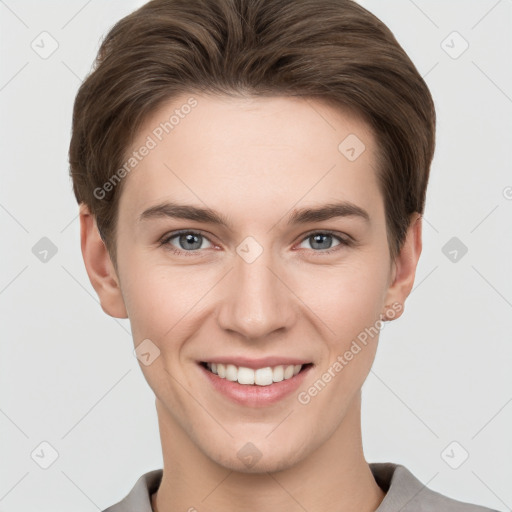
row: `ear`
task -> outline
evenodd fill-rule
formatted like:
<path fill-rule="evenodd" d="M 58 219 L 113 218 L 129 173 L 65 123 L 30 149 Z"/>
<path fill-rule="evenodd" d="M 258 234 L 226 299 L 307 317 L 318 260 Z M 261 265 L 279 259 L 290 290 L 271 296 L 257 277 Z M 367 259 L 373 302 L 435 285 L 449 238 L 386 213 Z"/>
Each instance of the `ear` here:
<path fill-rule="evenodd" d="M 128 318 L 120 286 L 118 277 L 106 247 L 99 233 L 95 218 L 90 212 L 89 208 L 82 202 L 79 213 L 81 232 L 81 249 L 87 273 L 91 283 L 99 298 L 101 306 L 104 312 L 113 317 L 118 318 Z"/>
<path fill-rule="evenodd" d="M 386 306 L 383 314 L 385 320 L 392 320 L 400 317 L 404 310 L 406 298 L 408 297 L 413 287 L 417 265 L 422 249 L 422 217 L 418 212 L 412 215 L 408 230 L 401 251 L 392 264 L 392 272 L 389 287 L 386 296 L 386 300 L 385 304 L 394 306 Z"/>

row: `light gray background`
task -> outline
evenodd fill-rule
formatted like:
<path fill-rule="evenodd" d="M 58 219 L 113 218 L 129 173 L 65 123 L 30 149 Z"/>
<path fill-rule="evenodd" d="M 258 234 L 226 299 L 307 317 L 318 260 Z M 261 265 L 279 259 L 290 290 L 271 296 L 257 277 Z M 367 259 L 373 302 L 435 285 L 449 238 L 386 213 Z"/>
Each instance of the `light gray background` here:
<path fill-rule="evenodd" d="M 0 70 L 1 148 L 0 222 L 2 231 L 0 289 L 1 335 L 0 380 L 0 511 L 99 511 L 123 498 L 143 472 L 163 466 L 153 396 L 134 356 L 129 322 L 112 319 L 103 313 L 87 277 L 80 253 L 78 211 L 71 189 L 67 160 L 72 107 L 77 88 L 88 72 L 103 35 L 117 20 L 145 2 L 129 0 L 49 1 L 0 0 L 1 58 Z M 427 81 L 434 97 L 438 116 L 437 148 L 431 174 L 424 227 L 424 245 L 415 284 L 403 317 L 383 328 L 376 360 L 363 390 L 363 439 L 367 461 L 394 461 L 405 465 L 430 488 L 459 500 L 482 504 L 503 511 L 512 508 L 512 427 L 511 337 L 512 299 L 512 43 L 512 0 L 367 0 L 360 2 L 389 26 Z M 45 30 L 59 43 L 56 51 L 45 60 L 30 47 Z M 31 250 L 42 237 L 48 237 L 59 251 L 44 264 Z M 454 236 L 466 245 L 469 252 L 453 263 L 441 249 Z M 42 469 L 30 454 L 49 453 L 44 440 L 58 452 L 58 459 L 47 469 Z M 457 31 L 470 47 L 457 58 L 453 58 L 464 42 L 451 32 Z M 460 462 L 466 450 L 470 456 L 457 470 L 449 467 Z"/>

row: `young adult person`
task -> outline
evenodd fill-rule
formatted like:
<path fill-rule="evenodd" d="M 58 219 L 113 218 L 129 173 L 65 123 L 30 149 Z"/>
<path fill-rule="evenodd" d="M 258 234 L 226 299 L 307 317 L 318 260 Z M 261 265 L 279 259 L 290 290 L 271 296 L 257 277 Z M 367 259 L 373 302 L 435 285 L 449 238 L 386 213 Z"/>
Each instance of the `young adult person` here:
<path fill-rule="evenodd" d="M 363 7 L 350 0 L 153 0 L 118 22 L 103 41 L 94 68 L 80 88 L 74 105 L 70 163 L 75 195 L 80 206 L 82 252 L 88 275 L 107 315 L 130 319 L 136 353 L 143 373 L 155 396 L 165 467 L 142 475 L 125 499 L 107 509 L 111 512 L 244 511 L 483 511 L 489 509 L 457 501 L 426 488 L 404 465 L 366 462 L 361 444 L 361 388 L 373 364 L 382 323 L 400 317 L 411 289 L 422 247 L 421 231 L 427 184 L 435 143 L 435 107 L 425 82 L 387 27 Z"/>

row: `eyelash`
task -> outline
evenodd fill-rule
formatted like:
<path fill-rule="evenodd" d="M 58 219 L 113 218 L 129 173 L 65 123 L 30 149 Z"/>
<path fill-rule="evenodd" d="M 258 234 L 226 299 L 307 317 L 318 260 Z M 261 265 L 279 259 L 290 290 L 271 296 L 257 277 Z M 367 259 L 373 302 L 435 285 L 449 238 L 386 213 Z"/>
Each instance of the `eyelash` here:
<path fill-rule="evenodd" d="M 338 235 L 331 231 L 327 230 L 318 230 L 307 233 L 301 240 L 300 243 L 301 243 L 317 234 L 330 235 L 338 240 L 340 243 L 332 248 L 323 250 L 315 250 L 311 249 L 312 252 L 321 255 L 326 255 L 331 254 L 345 247 L 351 247 L 355 245 L 355 241 L 347 235 L 343 236 Z M 164 248 L 179 256 L 183 255 L 186 256 L 196 256 L 200 250 L 199 249 L 188 251 L 181 250 L 169 245 L 170 240 L 184 234 L 190 234 L 199 235 L 206 239 L 211 243 L 212 243 L 207 236 L 200 231 L 184 230 L 173 232 L 167 235 L 159 242 L 159 246 Z"/>

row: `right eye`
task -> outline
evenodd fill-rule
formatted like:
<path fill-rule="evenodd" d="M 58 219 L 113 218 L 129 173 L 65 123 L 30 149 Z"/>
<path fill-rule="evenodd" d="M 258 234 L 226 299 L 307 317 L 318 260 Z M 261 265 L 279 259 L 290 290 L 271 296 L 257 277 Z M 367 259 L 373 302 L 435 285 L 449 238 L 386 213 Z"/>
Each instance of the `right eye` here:
<path fill-rule="evenodd" d="M 161 240 L 160 245 L 176 254 L 189 256 L 194 255 L 201 250 L 202 242 L 207 241 L 210 243 L 207 237 L 200 233 L 201 232 L 186 230 L 182 230 L 177 232 L 173 232 L 167 235 Z M 177 238 L 178 248 L 171 241 Z"/>

